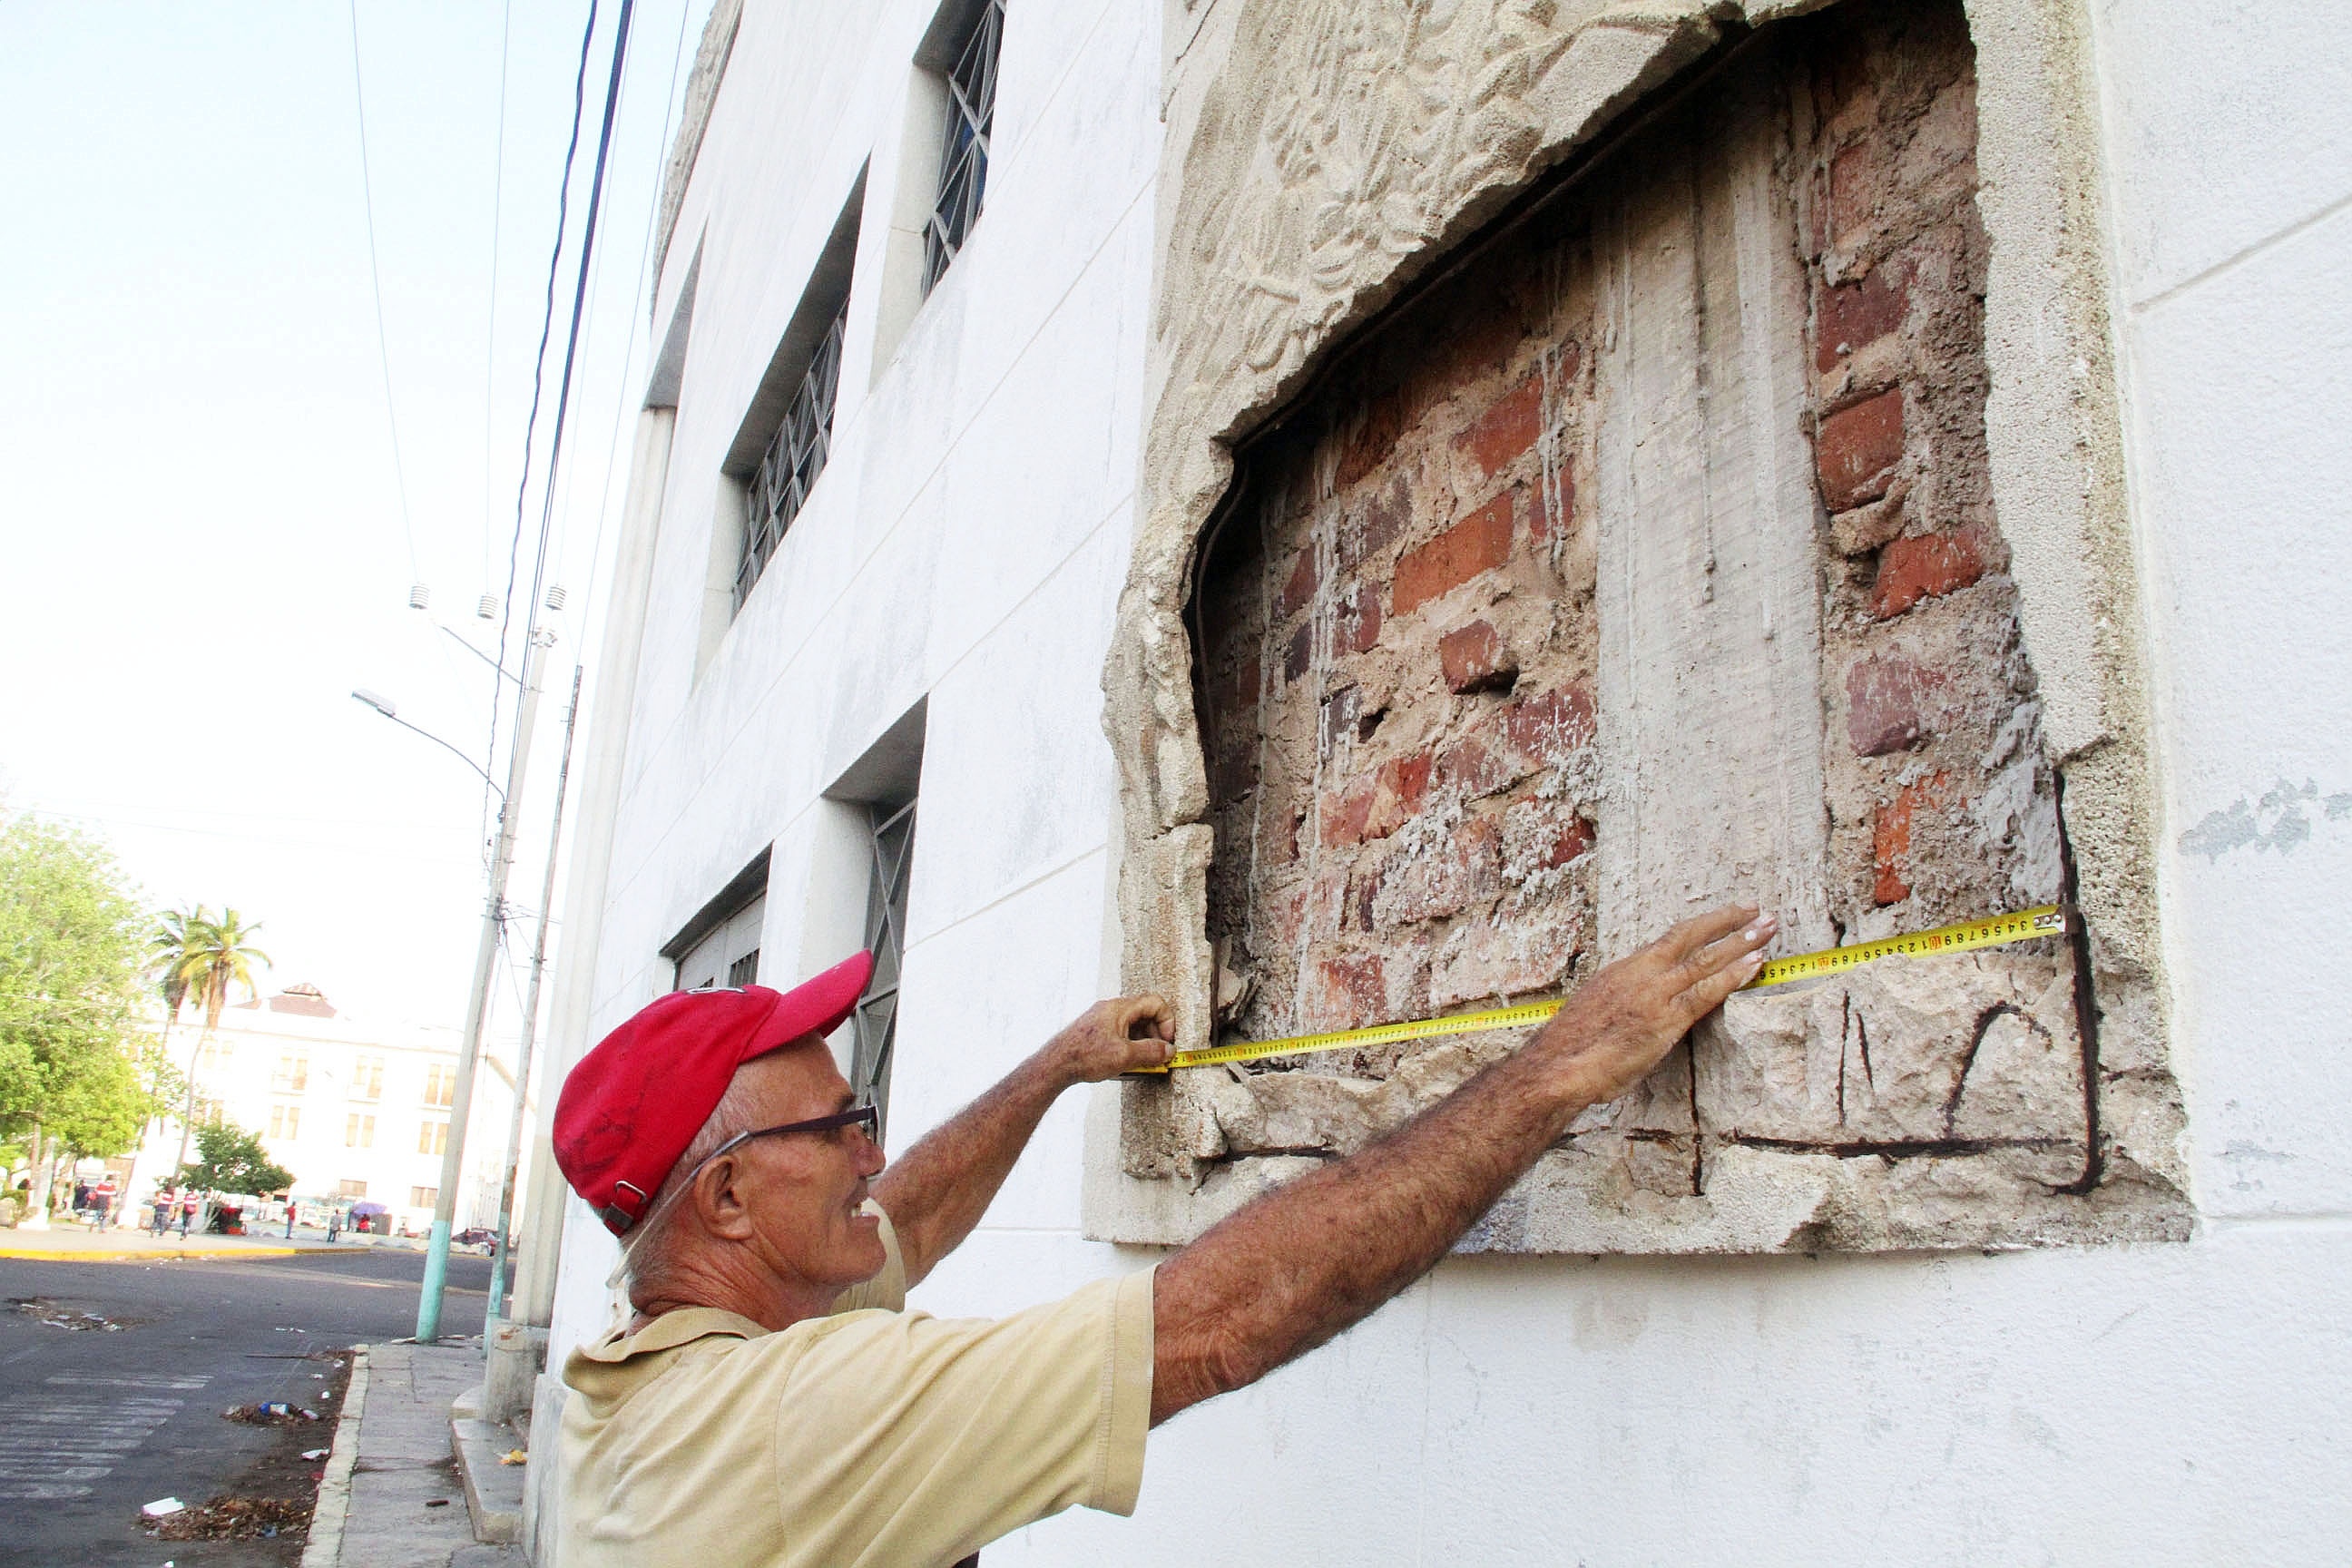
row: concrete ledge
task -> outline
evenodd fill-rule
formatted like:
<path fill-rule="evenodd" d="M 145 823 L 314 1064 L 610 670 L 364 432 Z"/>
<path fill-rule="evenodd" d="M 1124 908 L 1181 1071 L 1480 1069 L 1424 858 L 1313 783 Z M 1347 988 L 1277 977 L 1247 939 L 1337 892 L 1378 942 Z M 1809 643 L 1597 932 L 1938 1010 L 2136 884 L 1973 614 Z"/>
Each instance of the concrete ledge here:
<path fill-rule="evenodd" d="M 483 1392 L 478 1384 L 453 1402 L 450 1423 L 451 1441 L 477 1542 L 496 1545 L 512 1544 L 520 1541 L 526 1467 L 501 1464 L 502 1455 L 522 1445 L 512 1426 L 478 1418 Z"/>
<path fill-rule="evenodd" d="M 368 1346 L 354 1346 L 350 1377 L 338 1417 L 330 1454 L 321 1479 L 299 1568 L 332 1568 L 338 1563 L 350 1501 L 352 1476 L 356 1462 L 368 1384 Z"/>

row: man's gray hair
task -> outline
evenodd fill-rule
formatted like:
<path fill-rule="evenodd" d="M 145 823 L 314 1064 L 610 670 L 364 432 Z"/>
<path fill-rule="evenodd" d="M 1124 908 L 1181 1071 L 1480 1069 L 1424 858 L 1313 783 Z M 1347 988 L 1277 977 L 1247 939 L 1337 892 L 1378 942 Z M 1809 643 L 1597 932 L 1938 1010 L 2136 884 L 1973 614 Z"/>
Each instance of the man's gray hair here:
<path fill-rule="evenodd" d="M 626 1287 L 634 1305 L 665 1281 L 675 1265 L 677 1245 L 685 1233 L 676 1223 L 676 1211 L 687 1203 L 681 1186 L 699 1165 L 729 1139 L 751 1128 L 759 1109 L 739 1067 L 721 1098 L 656 1190 L 647 1209 L 646 1230 L 629 1246 L 625 1258 Z"/>

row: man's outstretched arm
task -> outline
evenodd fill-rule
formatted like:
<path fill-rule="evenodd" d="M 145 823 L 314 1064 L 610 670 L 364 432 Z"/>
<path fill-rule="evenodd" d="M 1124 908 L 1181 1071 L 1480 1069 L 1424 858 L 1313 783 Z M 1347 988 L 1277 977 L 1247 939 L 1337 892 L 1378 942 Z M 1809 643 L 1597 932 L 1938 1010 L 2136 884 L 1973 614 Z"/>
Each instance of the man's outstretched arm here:
<path fill-rule="evenodd" d="M 1151 1416 L 1154 1425 L 1193 1404 L 1247 1384 L 1358 1322 L 1430 1268 L 1587 1106 L 1616 1099 L 1646 1075 L 1689 1029 L 1756 973 L 1776 922 L 1732 906 L 1690 921 L 1588 981 L 1532 1042 L 1385 1138 L 1243 1207 L 1159 1268 L 1154 1285 L 1155 1344 Z"/>
<path fill-rule="evenodd" d="M 961 1243 L 982 1217 L 1048 1109 L 1063 1091 L 1078 1084 L 1099 1081 L 1166 1062 L 1175 1030 L 1167 1004 L 1155 994 L 1098 1002 L 988 1091 L 889 1163 L 872 1186 L 875 1200 L 889 1216 L 898 1237 L 909 1286 L 920 1280 L 940 1258 Z"/>

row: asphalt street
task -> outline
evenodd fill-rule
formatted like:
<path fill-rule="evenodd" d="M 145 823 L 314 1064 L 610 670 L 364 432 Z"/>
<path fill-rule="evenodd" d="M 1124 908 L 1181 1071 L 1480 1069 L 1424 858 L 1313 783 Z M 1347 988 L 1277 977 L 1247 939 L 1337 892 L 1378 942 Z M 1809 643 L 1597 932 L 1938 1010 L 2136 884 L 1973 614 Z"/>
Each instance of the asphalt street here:
<path fill-rule="evenodd" d="M 0 1547 L 4 1568 L 69 1568 L 282 1563 L 277 1543 L 156 1542 L 141 1529 L 140 1506 L 166 1495 L 200 1504 L 262 1466 L 281 1432 L 223 1419 L 225 1408 L 276 1399 L 316 1408 L 337 1368 L 317 1353 L 412 1334 L 424 1257 L 416 1252 L 358 1248 L 236 1261 L 72 1263 L 0 1259 Z M 489 1260 L 452 1257 L 444 1325 L 451 1332 L 479 1333 Z M 92 1323 L 85 1312 L 121 1325 L 117 1331 L 53 1327 L 49 1318 Z M 307 1447 L 327 1446 L 333 1426 L 323 1420 L 304 1433 Z"/>

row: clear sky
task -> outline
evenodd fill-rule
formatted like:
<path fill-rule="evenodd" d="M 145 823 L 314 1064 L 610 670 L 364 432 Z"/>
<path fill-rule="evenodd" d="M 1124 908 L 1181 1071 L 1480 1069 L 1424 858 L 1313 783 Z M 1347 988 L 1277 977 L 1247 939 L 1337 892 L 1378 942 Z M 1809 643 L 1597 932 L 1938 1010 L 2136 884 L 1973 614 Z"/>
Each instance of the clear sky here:
<path fill-rule="evenodd" d="M 155 905 L 200 900 L 262 921 L 272 988 L 307 979 L 362 1017 L 460 1023 L 482 901 L 486 834 L 481 782 L 460 761 L 353 702 L 354 686 L 387 694 L 405 717 L 482 757 L 490 672 L 405 604 L 412 581 L 431 585 L 434 613 L 471 635 L 478 595 L 502 589 L 586 0 L 361 0 L 354 17 L 345 0 L 201 5 L 11 0 L 0 5 L 0 806 L 55 815 L 107 839 Z M 646 355 L 643 258 L 666 135 L 710 0 L 641 0 L 636 9 L 557 508 L 551 580 L 569 586 L 510 898 L 535 911 L 572 658 L 593 650 Z M 593 56 L 515 610 L 520 622 L 597 121 L 619 0 L 603 0 Z M 380 353 L 362 163 L 361 89 L 387 356 Z M 500 978 L 512 1029 L 520 979 Z"/>

